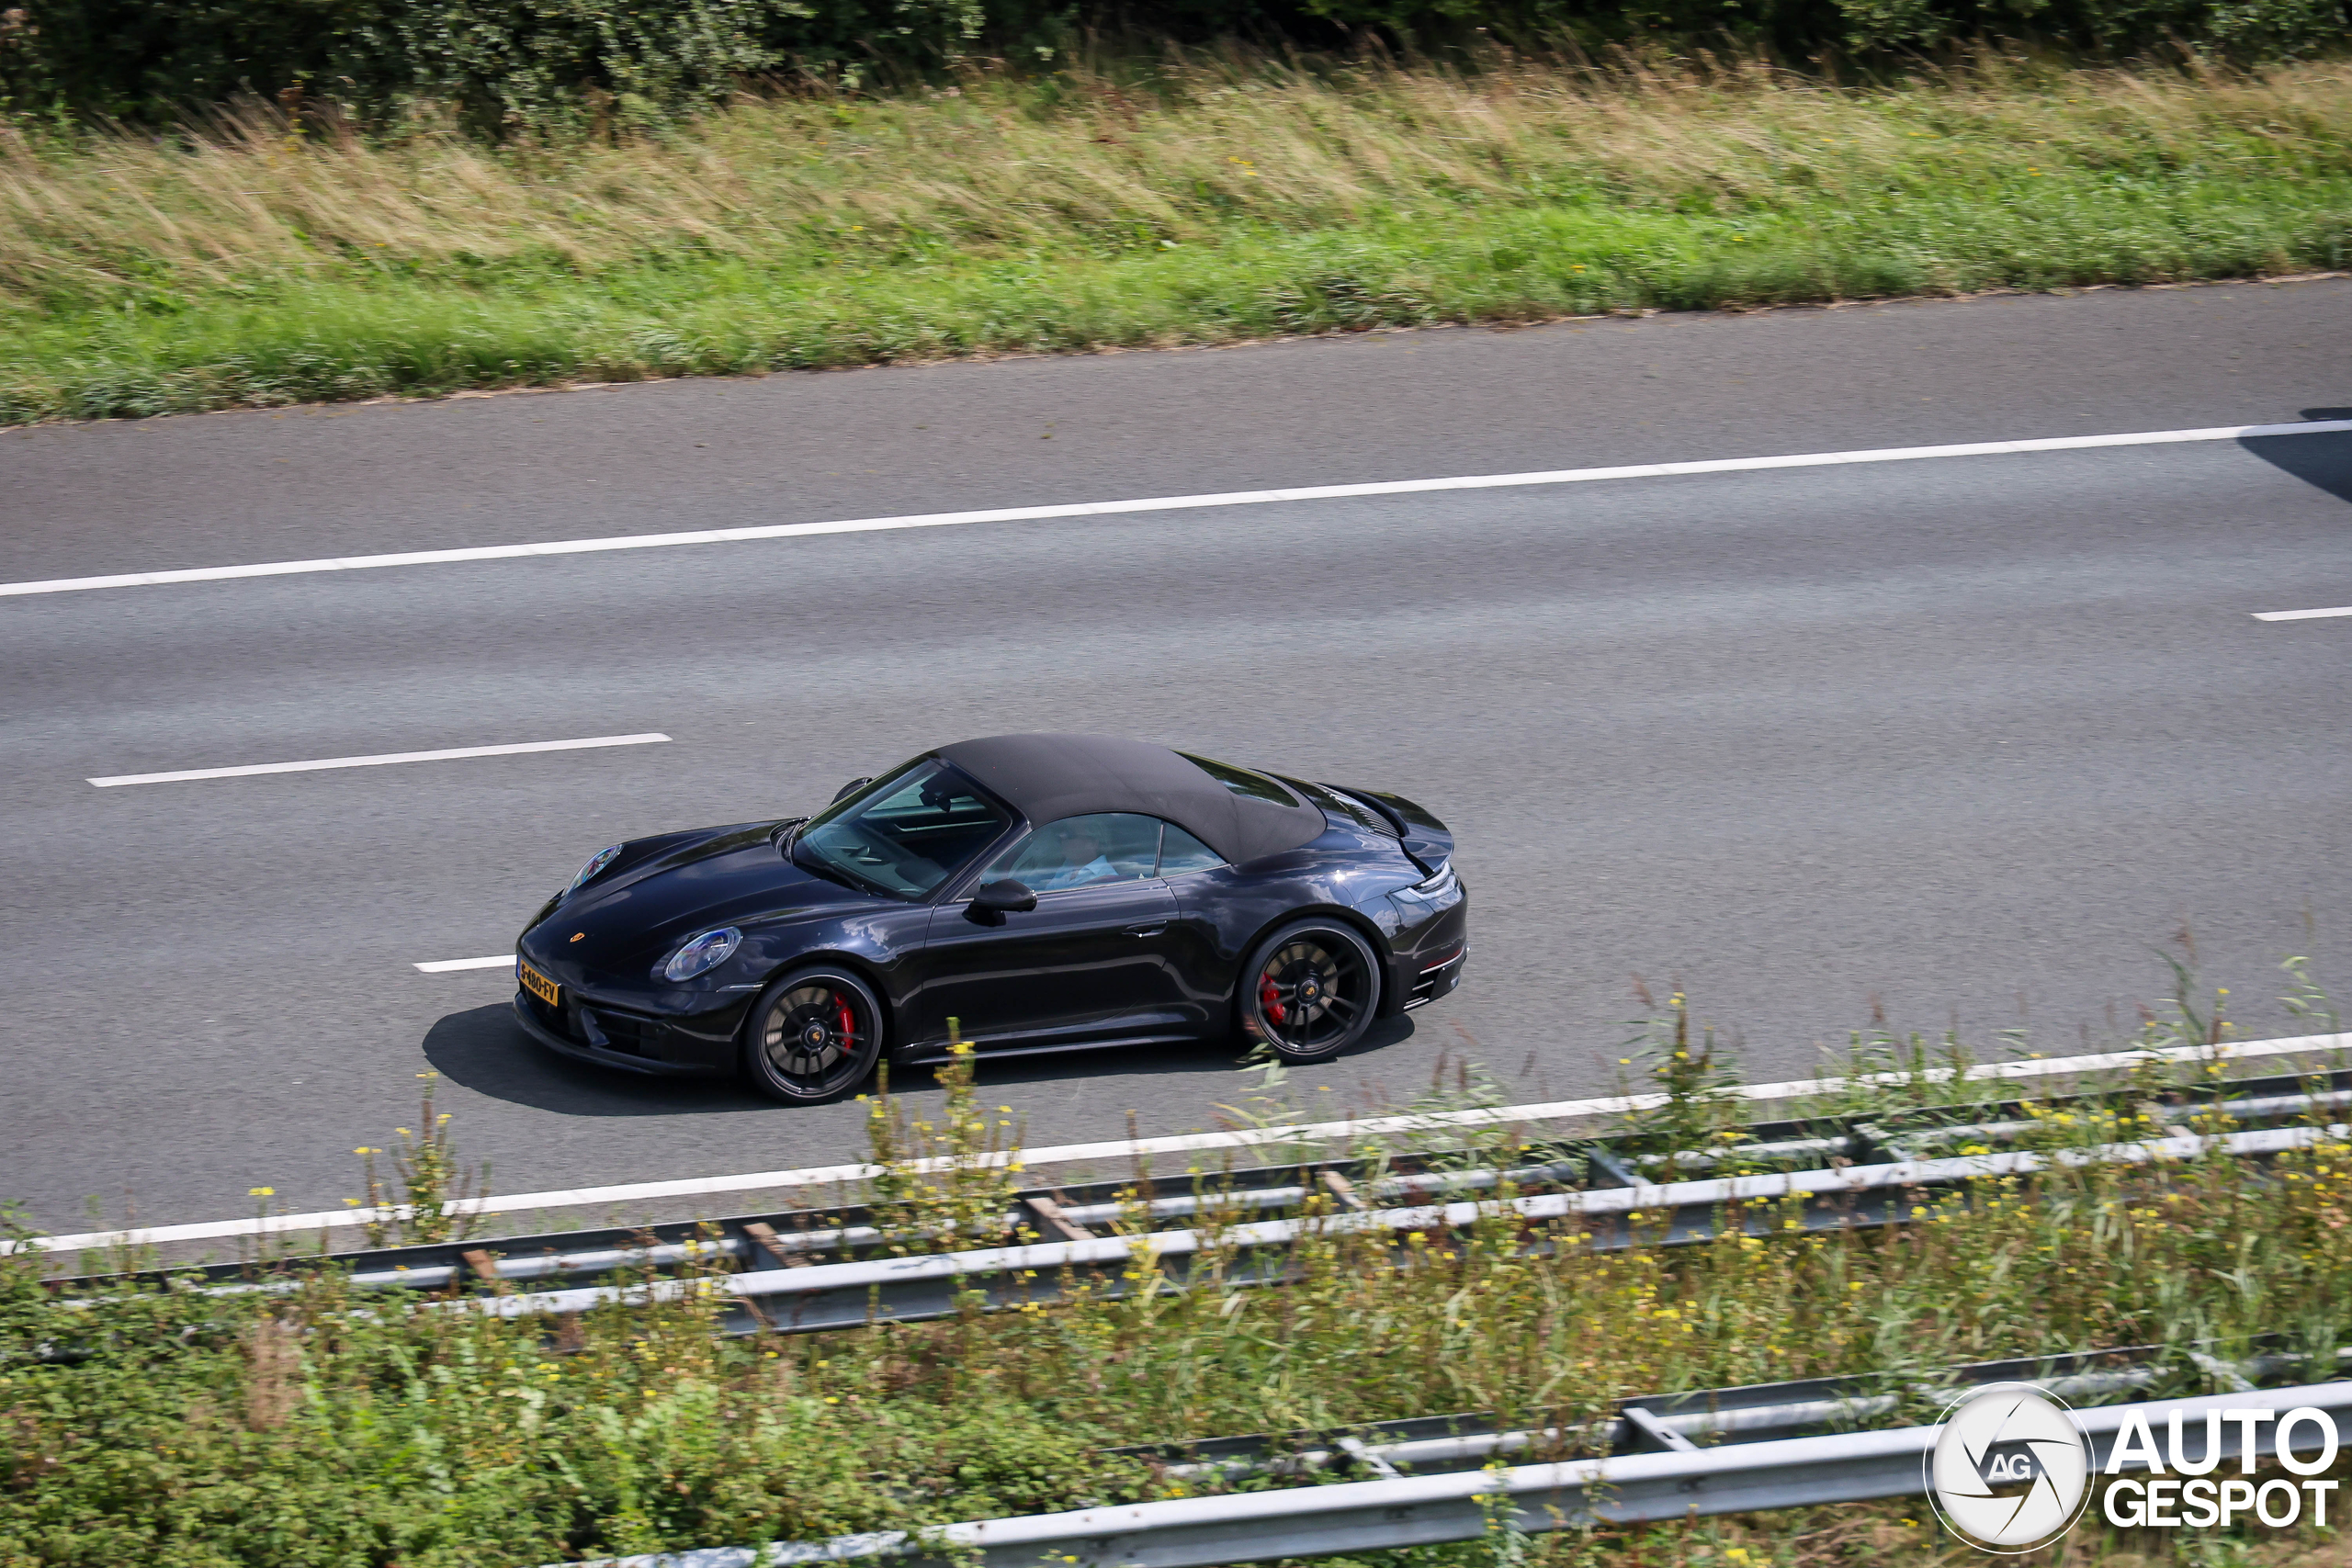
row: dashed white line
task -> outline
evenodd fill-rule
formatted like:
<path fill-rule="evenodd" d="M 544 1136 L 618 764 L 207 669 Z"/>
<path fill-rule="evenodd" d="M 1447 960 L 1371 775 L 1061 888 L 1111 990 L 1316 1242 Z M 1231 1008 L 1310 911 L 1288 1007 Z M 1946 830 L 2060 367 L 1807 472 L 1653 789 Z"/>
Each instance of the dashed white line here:
<path fill-rule="evenodd" d="M 86 782 L 98 788 L 430 761 L 670 742 L 672 738 L 664 733 L 651 733 L 280 762 L 90 778 Z"/>
<path fill-rule="evenodd" d="M 1094 1161 L 1125 1162 L 1142 1156 L 1286 1144 L 1330 1144 L 1351 1139 L 1462 1127 L 1521 1125 L 1653 1109 L 1667 1102 L 1664 1094 L 1640 1094 L 1423 1114 L 1411 1114 L 1001 1151 L 981 1157 L 983 1165 L 1035 1167 Z M 880 1165 L 855 1164 L 459 1200 L 449 1206 L 450 1213 L 527 1213 L 542 1210 L 737 1192 L 831 1187 L 869 1179 L 884 1171 Z M 1967 1080 L 2027 1079 L 2122 1069 L 2143 1064 L 2252 1059 L 2301 1055 L 2352 1053 L 2352 1032 L 2153 1050 L 2138 1049 L 2060 1058 L 2023 1058 L 1975 1065 L 1964 1070 Z M 406 1217 L 395 1208 L 354 1209 L 43 1237 L 17 1242 L 0 1239 L 0 1257 L 20 1250 L 65 1251 L 346 1228 Z M 1766 1102 L 1833 1093 L 1860 1084 L 1891 1086 L 1909 1082 L 1912 1075 L 1890 1071 L 1859 1078 L 1831 1077 L 1739 1087 L 1736 1097 Z M 1949 1082 L 1955 1070 L 1935 1067 L 1917 1076 L 1928 1083 Z M 949 1169 L 953 1159 L 913 1161 L 916 1171 Z"/>
<path fill-rule="evenodd" d="M 1776 469 L 2291 436 L 2352 432 L 2352 419 L 2061 437 L 1373 482 L 1036 506 L 470 547 L 0 583 L 0 596 L 40 594 L 212 581 L 649 548 L 989 523 L 1066 519 L 1161 511 Z"/>
<path fill-rule="evenodd" d="M 414 963 L 413 967 L 421 973 L 432 974 L 512 967 L 516 962 L 515 954 L 506 953 L 472 958 Z"/>
<path fill-rule="evenodd" d="M 2290 621 L 2331 617 L 2352 616 L 2352 605 L 2302 610 L 2254 613 L 2254 619 L 2268 622 Z"/>

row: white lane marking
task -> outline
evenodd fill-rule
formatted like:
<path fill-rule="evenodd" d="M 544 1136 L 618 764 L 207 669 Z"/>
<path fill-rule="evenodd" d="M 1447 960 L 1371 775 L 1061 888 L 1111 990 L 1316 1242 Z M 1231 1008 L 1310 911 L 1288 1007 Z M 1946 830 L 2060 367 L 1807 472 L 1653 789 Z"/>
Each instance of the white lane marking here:
<path fill-rule="evenodd" d="M 2267 622 L 2288 621 L 2331 617 L 2352 616 L 2352 605 L 2293 611 L 2254 613 L 2254 618 Z"/>
<path fill-rule="evenodd" d="M 91 778 L 86 782 L 99 788 L 165 783 L 531 753 L 663 743 L 673 739 L 664 733 L 640 734 L 259 764 Z"/>
<path fill-rule="evenodd" d="M 508 953 L 474 958 L 416 963 L 413 966 L 421 973 L 433 974 L 459 971 L 501 968 L 511 968 L 516 962 L 515 954 Z"/>
<path fill-rule="evenodd" d="M 960 512 L 447 549 L 3 583 L 0 596 L 51 593 L 253 577 L 324 572 L 1003 522 L 1049 520 L 1159 511 L 1830 466 L 2203 442 L 2352 432 L 2352 419 L 1878 449 L 1347 484 Z"/>
<path fill-rule="evenodd" d="M 1663 1094 L 1644 1094 L 1415 1115 L 1405 1115 L 1003 1151 L 983 1158 L 983 1165 L 1035 1167 L 1283 1143 L 1322 1143 L 1393 1134 L 1564 1120 L 1655 1108 L 1668 1101 Z M 491 1214 L 731 1192 L 831 1186 L 869 1179 L 885 1168 L 863 1163 L 712 1178 L 680 1179 L 461 1200 L 449 1205 L 449 1213 Z M 2146 1063 L 2235 1060 L 2352 1050 L 2352 1032 L 2154 1050 L 2139 1049 L 2060 1058 L 2023 1058 L 1972 1066 L 1963 1076 L 1970 1081 L 2041 1077 L 2119 1069 Z M 17 1249 L 62 1251 L 335 1229 L 407 1217 L 403 1210 L 387 1206 L 32 1238 L 20 1244 L 0 1239 L 0 1257 Z M 1737 1097 L 1758 1101 L 1795 1099 L 1860 1086 L 1896 1086 L 1910 1081 L 1911 1074 L 1882 1073 L 1859 1078 L 1831 1077 L 1740 1087 Z M 1953 1069 L 1938 1067 L 1917 1076 L 1927 1083 L 1951 1082 Z M 951 1159 L 914 1161 L 911 1168 L 924 1173 L 951 1168 Z"/>

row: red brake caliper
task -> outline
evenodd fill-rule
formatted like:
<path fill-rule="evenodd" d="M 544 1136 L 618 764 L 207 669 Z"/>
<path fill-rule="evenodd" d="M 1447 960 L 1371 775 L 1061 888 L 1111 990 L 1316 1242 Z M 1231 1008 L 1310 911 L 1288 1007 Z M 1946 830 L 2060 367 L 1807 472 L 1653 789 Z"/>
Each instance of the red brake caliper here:
<path fill-rule="evenodd" d="M 1278 1026 L 1285 1022 L 1285 1010 L 1281 1000 L 1279 988 L 1270 976 L 1261 976 L 1261 1007 L 1269 1021 Z"/>
<path fill-rule="evenodd" d="M 838 1010 L 838 1027 L 845 1050 L 854 1038 L 854 1017 L 852 1008 L 846 998 L 836 994 L 835 998 Z"/>

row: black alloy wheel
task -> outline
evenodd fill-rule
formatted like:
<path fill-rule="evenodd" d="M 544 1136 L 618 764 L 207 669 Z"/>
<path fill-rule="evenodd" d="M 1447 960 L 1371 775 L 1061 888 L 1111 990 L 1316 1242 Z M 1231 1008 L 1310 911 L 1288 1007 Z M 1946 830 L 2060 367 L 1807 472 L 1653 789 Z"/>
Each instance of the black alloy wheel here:
<path fill-rule="evenodd" d="M 873 1070 L 882 1047 L 881 1008 L 870 988 L 848 970 L 826 967 L 797 970 L 769 985 L 747 1017 L 742 1061 L 743 1077 L 770 1098 L 792 1104 L 812 1104 L 836 1098 L 861 1084 Z"/>
<path fill-rule="evenodd" d="M 1377 963 L 1368 942 L 1351 928 L 1337 920 L 1306 920 L 1281 929 L 1262 942 L 1243 972 L 1242 991 L 1238 998 L 1243 1032 L 1289 1062 L 1316 1062 L 1337 1055 L 1360 1040 L 1373 1021 L 1379 993 Z"/>

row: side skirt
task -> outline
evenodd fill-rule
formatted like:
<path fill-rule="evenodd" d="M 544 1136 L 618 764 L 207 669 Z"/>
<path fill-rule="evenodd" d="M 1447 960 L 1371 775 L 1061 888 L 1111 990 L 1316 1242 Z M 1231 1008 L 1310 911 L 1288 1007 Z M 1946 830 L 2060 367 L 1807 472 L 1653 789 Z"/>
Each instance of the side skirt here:
<path fill-rule="evenodd" d="M 981 1061 L 1143 1045 L 1198 1043 L 1203 1037 L 1195 1033 L 1164 1032 L 1125 1036 L 1078 1043 L 986 1049 L 977 1052 L 973 1059 Z M 919 1053 L 897 1059 L 899 1065 L 910 1066 L 944 1064 L 953 1059 L 944 1048 L 922 1048 Z"/>

